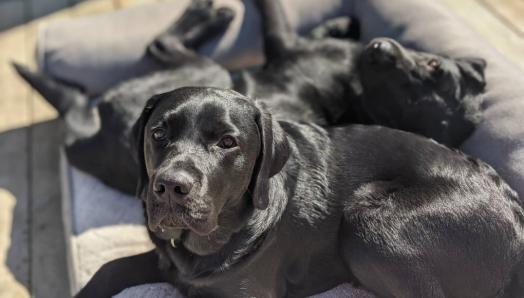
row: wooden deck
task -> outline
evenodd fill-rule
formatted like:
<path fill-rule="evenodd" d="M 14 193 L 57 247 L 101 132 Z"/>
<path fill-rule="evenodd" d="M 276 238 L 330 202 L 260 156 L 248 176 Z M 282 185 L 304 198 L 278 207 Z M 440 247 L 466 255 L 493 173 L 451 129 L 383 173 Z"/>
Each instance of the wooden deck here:
<path fill-rule="evenodd" d="M 68 0 L 0 0 L 0 28 L 4 28 L 10 24 L 23 24 L 0 31 L 0 203 L 0 297 L 68 297 L 70 293 L 67 282 L 64 235 L 60 209 L 59 159 L 58 147 L 60 143 L 61 127 L 54 110 L 16 76 L 10 65 L 12 60 L 35 67 L 34 50 L 38 26 L 57 18 L 69 18 L 115 10 L 157 0 L 98 0 L 90 1 Z"/>
<path fill-rule="evenodd" d="M 60 209 L 58 170 L 58 147 L 61 129 L 59 122 L 55 120 L 56 114 L 43 100 L 18 79 L 9 64 L 12 59 L 34 67 L 34 50 L 37 28 L 50 20 L 104 12 L 162 0 L 0 0 L 0 202 L 0 297 L 68 297 L 66 266 Z M 448 7 L 454 11 L 503 53 L 517 64 L 524 68 L 524 2 L 520 0 L 440 0 Z"/>

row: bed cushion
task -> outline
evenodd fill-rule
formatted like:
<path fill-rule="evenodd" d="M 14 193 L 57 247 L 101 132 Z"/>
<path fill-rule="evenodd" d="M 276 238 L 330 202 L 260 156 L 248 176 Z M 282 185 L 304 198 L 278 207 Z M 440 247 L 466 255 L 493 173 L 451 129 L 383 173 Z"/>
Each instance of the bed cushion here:
<path fill-rule="evenodd" d="M 153 298 L 178 298 L 183 296 L 170 284 L 162 283 L 157 283 L 155 284 L 150 284 L 138 286 L 126 289 L 114 297 L 117 298 L 140 298 L 144 297 Z M 347 298 L 372 298 L 376 297 L 364 290 L 355 288 L 348 284 L 342 284 L 330 290 L 310 297 L 311 298 L 338 298 L 342 297 Z"/>
<path fill-rule="evenodd" d="M 187 7 L 189 0 L 179 0 L 175 1 L 167 1 L 156 4 L 131 8 L 115 12 L 86 17 L 56 21 L 41 28 L 38 43 L 38 61 L 42 70 L 64 80 L 81 85 L 91 94 L 98 94 L 120 81 L 154 69 L 159 66 L 143 56 L 146 45 L 159 33 L 166 29 Z M 200 49 L 200 53 L 212 57 L 231 69 L 262 63 L 259 15 L 251 1 L 230 0 L 215 0 L 215 6 L 228 6 L 236 12 L 236 16 L 223 36 L 206 44 Z M 337 15 L 349 13 L 349 3 L 339 0 L 323 0 L 320 6 L 316 0 L 287 0 L 283 2 L 292 26 L 301 31 L 306 31 L 321 21 Z"/>
<path fill-rule="evenodd" d="M 285 0 L 286 10 L 293 27 L 300 31 L 305 31 L 324 19 L 340 15 L 356 15 L 362 22 L 362 36 L 365 41 L 381 36 L 394 37 L 405 45 L 455 57 L 480 55 L 489 61 L 486 73 L 488 83 L 486 99 L 484 106 L 485 118 L 478 128 L 462 147 L 465 152 L 483 159 L 495 167 L 504 178 L 524 197 L 524 126 L 519 122 L 524 116 L 524 73 L 468 28 L 436 1 L 402 0 L 377 0 L 357 1 L 329 0 L 325 1 L 307 0 Z M 41 30 L 38 45 L 40 67 L 48 73 L 84 86 L 90 94 L 97 94 L 121 80 L 152 69 L 156 66 L 142 57 L 145 46 L 156 34 L 164 29 L 187 6 L 188 0 L 178 0 L 91 17 L 55 22 Z M 71 186 L 69 196 L 64 196 L 66 211 L 64 216 L 72 223 L 69 232 L 71 257 L 72 289 L 77 290 L 87 281 L 100 265 L 112 259 L 146 250 L 151 247 L 144 228 L 140 205 L 137 201 L 109 189 L 96 180 L 78 171 L 68 169 L 64 181 Z M 201 49 L 201 53 L 213 57 L 230 68 L 236 68 L 261 63 L 259 23 L 258 16 L 251 1 L 242 2 L 234 0 L 216 0 L 237 10 L 237 16 L 224 36 L 207 44 Z M 157 286 L 148 285 L 126 290 L 123 297 L 139 297 L 158 286 L 158 298 L 169 292 L 169 285 L 162 284 Z M 345 284 L 342 289 L 350 291 L 341 296 L 356 295 L 365 295 Z M 324 297 L 337 297 L 342 293 L 339 287 L 330 292 Z"/>

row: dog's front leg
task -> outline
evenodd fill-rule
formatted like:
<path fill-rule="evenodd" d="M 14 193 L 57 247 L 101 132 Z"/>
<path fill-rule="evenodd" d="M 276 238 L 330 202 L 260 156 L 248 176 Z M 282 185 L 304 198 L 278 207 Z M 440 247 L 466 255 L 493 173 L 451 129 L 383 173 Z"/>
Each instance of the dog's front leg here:
<path fill-rule="evenodd" d="M 126 288 L 142 284 L 160 282 L 164 281 L 160 270 L 158 266 L 158 256 L 154 249 L 148 252 L 123 258 L 117 259 L 107 263 L 100 268 L 86 285 L 81 290 L 75 297 L 80 298 L 88 298 L 95 297 L 100 298 L 111 297 L 117 294 Z"/>

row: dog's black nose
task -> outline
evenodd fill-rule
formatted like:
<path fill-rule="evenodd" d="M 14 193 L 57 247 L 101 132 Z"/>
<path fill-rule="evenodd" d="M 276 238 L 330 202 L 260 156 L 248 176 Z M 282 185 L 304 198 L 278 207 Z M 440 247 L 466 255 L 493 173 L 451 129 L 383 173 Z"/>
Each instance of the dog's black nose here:
<path fill-rule="evenodd" d="M 394 46 L 391 41 L 384 39 L 379 39 L 371 42 L 368 48 L 369 56 L 373 62 L 380 63 L 389 63 L 394 62 L 395 56 L 395 51 Z"/>
<path fill-rule="evenodd" d="M 184 172 L 177 172 L 167 175 L 163 175 L 157 178 L 154 185 L 154 192 L 159 196 L 163 198 L 167 198 L 171 195 L 176 198 L 183 198 L 189 195 L 193 187 L 194 181 L 192 177 L 188 174 Z"/>

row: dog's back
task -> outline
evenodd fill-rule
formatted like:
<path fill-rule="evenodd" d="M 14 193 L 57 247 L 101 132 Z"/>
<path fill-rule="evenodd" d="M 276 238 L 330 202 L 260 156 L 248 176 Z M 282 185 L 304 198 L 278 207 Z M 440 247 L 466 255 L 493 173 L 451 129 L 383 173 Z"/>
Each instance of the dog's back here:
<path fill-rule="evenodd" d="M 522 282 L 519 264 L 524 252 L 524 213 L 518 196 L 498 175 L 490 166 L 478 160 L 422 137 L 412 134 L 381 127 L 353 126 L 347 129 L 341 128 L 332 130 L 332 138 L 341 142 L 336 155 L 344 159 L 348 165 L 350 194 L 345 198 L 345 231 L 342 236 L 344 254 L 352 272 L 363 285 L 384 296 L 413 297 L 420 295 L 427 297 L 494 297 L 512 291 L 519 292 Z"/>

